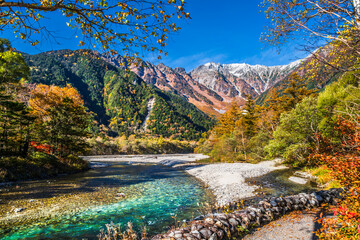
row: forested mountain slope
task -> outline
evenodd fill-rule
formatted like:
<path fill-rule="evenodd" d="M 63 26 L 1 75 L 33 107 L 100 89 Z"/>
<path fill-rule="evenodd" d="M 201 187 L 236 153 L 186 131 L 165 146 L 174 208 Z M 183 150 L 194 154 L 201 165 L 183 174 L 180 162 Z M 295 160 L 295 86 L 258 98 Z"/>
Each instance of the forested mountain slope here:
<path fill-rule="evenodd" d="M 202 133 L 210 129 L 214 125 L 214 120 L 209 117 L 183 98 L 160 90 L 145 83 L 142 79 L 132 72 L 122 70 L 104 60 L 101 56 L 91 51 L 83 50 L 72 51 L 70 50 L 62 50 L 42 53 L 35 55 L 24 55 L 25 58 L 31 69 L 31 82 L 35 83 L 52 84 L 60 86 L 64 86 L 69 83 L 76 88 L 84 98 L 85 104 L 90 110 L 96 114 L 95 118 L 99 123 L 109 127 L 114 132 L 120 135 L 125 134 L 139 133 L 140 134 L 146 133 L 184 139 L 198 139 Z M 154 101 L 151 108 L 148 107 L 150 101 Z M 149 121 L 145 124 L 145 119 Z"/>

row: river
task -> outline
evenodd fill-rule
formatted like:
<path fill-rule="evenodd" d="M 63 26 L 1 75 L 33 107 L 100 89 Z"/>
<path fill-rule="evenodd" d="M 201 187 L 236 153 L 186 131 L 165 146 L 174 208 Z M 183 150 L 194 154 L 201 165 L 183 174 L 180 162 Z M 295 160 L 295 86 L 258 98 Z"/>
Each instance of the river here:
<path fill-rule="evenodd" d="M 177 221 L 188 220 L 201 214 L 205 204 L 213 204 L 214 198 L 198 180 L 184 172 L 165 166 L 152 163 L 146 164 L 122 162 L 107 162 L 108 166 L 94 169 L 83 173 L 60 177 L 52 180 L 28 181 L 0 187 L 0 238 L 5 240 L 20 239 L 96 239 L 100 229 L 111 222 L 122 225 L 124 230 L 128 221 L 132 223 L 139 232 L 145 225 L 149 234 L 165 231 Z M 24 208 L 22 212 L 14 213 L 16 209 Z"/>
<path fill-rule="evenodd" d="M 29 181 L 9 184 L 0 187 L 0 239 L 8 240 L 23 239 L 96 239 L 101 229 L 111 222 L 121 225 L 124 231 L 128 222 L 132 222 L 136 230 L 141 231 L 145 226 L 149 235 L 166 231 L 177 221 L 189 220 L 206 212 L 208 206 L 215 203 L 215 198 L 200 181 L 181 170 L 158 164 L 158 162 L 169 163 L 178 163 L 192 161 L 197 155 L 178 155 L 144 156 L 138 157 L 130 156 L 108 157 L 100 163 L 96 164 L 97 157 L 89 158 L 95 168 L 86 172 L 72 175 L 64 176 L 49 180 Z M 260 178 L 250 179 L 260 186 L 262 182 L 270 183 L 277 183 L 262 190 L 271 189 L 278 193 L 283 188 L 281 183 L 285 180 L 278 181 L 279 177 L 288 174 L 285 170 Z M 287 193 L 302 191 L 308 189 L 308 186 L 303 186 L 297 189 L 297 185 L 286 185 Z"/>

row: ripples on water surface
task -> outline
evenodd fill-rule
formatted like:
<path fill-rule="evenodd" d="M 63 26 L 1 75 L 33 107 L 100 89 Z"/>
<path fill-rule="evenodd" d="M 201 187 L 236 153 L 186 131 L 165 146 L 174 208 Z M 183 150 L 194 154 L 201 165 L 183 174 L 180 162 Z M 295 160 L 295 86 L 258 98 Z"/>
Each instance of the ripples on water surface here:
<path fill-rule="evenodd" d="M 14 203 L 14 199 L 18 198 L 21 204 L 27 203 L 26 210 L 20 213 L 27 217 L 31 220 L 24 220 L 25 217 L 11 220 L 11 226 L 6 226 L 4 219 L 0 222 L 0 238 L 5 240 L 22 239 L 95 239 L 100 229 L 110 222 L 121 223 L 124 230 L 127 222 L 132 222 L 139 231 L 145 225 L 149 233 L 166 231 L 168 225 L 173 225 L 175 215 L 177 220 L 190 219 L 200 214 L 198 204 L 212 203 L 213 199 L 211 193 L 207 192 L 197 180 L 185 173 L 164 166 L 154 165 L 133 165 L 114 163 L 109 167 L 96 169 L 84 173 L 57 179 L 50 182 L 46 181 L 25 182 L 16 187 L 1 189 L 0 196 L 0 206 L 8 206 Z M 31 204 L 40 206 L 44 202 L 47 207 L 45 211 L 34 215 L 43 216 L 39 219 L 29 218 L 32 208 Z M 123 199 L 116 199 L 116 194 L 121 192 L 125 193 L 127 197 Z M 41 211 L 39 206 L 36 211 Z M 7 213 L 2 213 L 3 218 Z"/>

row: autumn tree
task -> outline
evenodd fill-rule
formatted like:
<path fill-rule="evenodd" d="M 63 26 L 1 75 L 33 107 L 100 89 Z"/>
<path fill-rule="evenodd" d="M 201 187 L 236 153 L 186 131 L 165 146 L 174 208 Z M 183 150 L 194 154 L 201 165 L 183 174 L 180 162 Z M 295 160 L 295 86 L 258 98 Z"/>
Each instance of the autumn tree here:
<path fill-rule="evenodd" d="M 284 89 L 283 94 L 284 92 L 284 96 L 282 104 L 284 111 L 288 111 L 292 109 L 296 106 L 297 103 L 301 102 L 302 99 L 311 95 L 317 92 L 313 89 L 307 89 L 306 83 L 304 78 L 300 77 L 298 73 L 292 73 L 289 77 L 288 81 L 283 85 Z"/>
<path fill-rule="evenodd" d="M 359 183 L 360 172 L 360 97 L 359 99 L 360 90 L 358 82 L 354 82 L 350 74 L 345 74 L 339 83 L 334 84 L 324 92 L 322 98 L 319 99 L 319 103 L 327 112 L 328 117 L 323 119 L 322 124 L 321 133 L 317 136 L 321 142 L 321 147 L 310 156 L 311 161 L 320 165 L 324 165 L 331 170 L 332 177 L 342 184 L 348 191 L 344 194 L 342 201 L 333 209 L 336 217 L 332 220 L 328 219 L 323 219 L 324 226 L 319 235 L 320 239 L 353 239 L 358 238 L 360 225 L 360 195 L 358 194 L 360 190 L 360 181 Z M 326 105 L 331 107 L 327 109 Z"/>
<path fill-rule="evenodd" d="M 247 99 L 242 113 L 244 115 L 242 116 L 243 120 L 242 120 L 244 131 L 246 137 L 250 138 L 254 136 L 257 130 L 257 126 L 256 126 L 258 115 L 257 117 L 257 112 L 256 105 L 254 101 L 251 96 L 252 95 L 247 95 Z"/>
<path fill-rule="evenodd" d="M 359 22 L 360 4 L 359 0 L 300 0 L 292 1 L 280 0 L 276 1 L 268 0 L 264 0 L 263 5 L 265 12 L 267 18 L 271 20 L 271 24 L 268 30 L 263 36 L 263 40 L 273 45 L 280 46 L 290 40 L 299 39 L 303 39 L 302 44 L 306 50 L 312 53 L 313 57 L 313 61 L 310 65 L 311 68 L 317 70 L 322 67 L 341 73 L 358 69 L 357 59 L 360 57 L 359 44 L 358 40 L 360 36 L 360 26 Z M 318 74 L 315 78 L 319 78 Z"/>
<path fill-rule="evenodd" d="M 315 94 L 317 92 L 313 89 L 308 89 L 305 79 L 297 73 L 292 73 L 283 84 L 278 87 L 271 90 L 269 98 L 265 102 L 264 106 L 262 108 L 262 115 L 267 117 L 262 118 L 259 123 L 262 129 L 264 129 L 272 135 L 272 134 L 280 123 L 280 118 L 281 114 L 289 111 L 295 107 L 297 103 L 301 102 L 305 97 Z"/>
<path fill-rule="evenodd" d="M 277 88 L 271 88 L 269 92 L 269 97 L 265 102 L 260 108 L 261 113 L 260 113 L 263 117 L 259 119 L 259 126 L 263 131 L 268 133 L 268 135 L 272 135 L 276 128 L 279 124 L 280 114 L 282 113 L 282 109 L 283 109 L 281 104 L 283 100 L 283 99 L 280 95 L 280 93 Z"/>
<path fill-rule="evenodd" d="M 218 135 L 228 134 L 234 131 L 236 127 L 239 123 L 239 121 L 241 118 L 241 112 L 239 107 L 237 103 L 233 102 L 229 110 L 224 113 L 214 130 Z"/>
<path fill-rule="evenodd" d="M 185 12 L 185 0 L 151 0 L 147 1 L 143 0 L 128 0 L 124 1 L 102 0 L 46 0 L 42 1 L 0 1 L 0 31 L 13 28 L 14 33 L 22 39 L 26 40 L 32 45 L 38 44 L 40 34 L 50 34 L 46 28 L 44 17 L 49 17 L 49 13 L 59 13 L 67 18 L 67 24 L 70 28 L 78 30 L 83 34 L 79 44 L 97 47 L 100 51 L 105 51 L 114 55 L 118 53 L 130 60 L 135 60 L 139 55 L 147 51 L 157 52 L 159 54 L 163 54 L 163 47 L 166 45 L 169 34 L 179 30 L 178 24 L 173 19 L 177 18 L 181 19 L 190 18 L 190 14 Z"/>
<path fill-rule="evenodd" d="M 267 137 L 260 134 L 256 139 L 254 138 L 258 132 L 258 126 L 259 110 L 251 96 L 247 96 L 247 100 L 244 107 L 240 108 L 237 103 L 233 103 L 231 107 L 222 117 L 218 123 L 211 132 L 202 139 L 199 142 L 198 151 L 208 154 L 215 160 L 220 161 L 247 161 L 261 158 L 259 148 L 264 148 L 257 143 L 264 145 L 263 142 L 268 142 Z M 256 147 L 256 153 L 252 152 Z"/>
<path fill-rule="evenodd" d="M 287 161 L 296 165 L 302 165 L 307 164 L 307 158 L 311 152 L 311 148 L 316 147 L 317 143 L 316 135 L 319 133 L 319 124 L 323 116 L 317 107 L 317 99 L 314 97 L 307 97 L 292 110 L 281 115 L 280 120 L 280 125 L 278 126 L 273 134 L 274 139 L 272 139 L 266 148 L 269 158 L 280 157 L 287 160 Z"/>
<path fill-rule="evenodd" d="M 3 87 L 3 84 L 15 83 L 19 83 L 20 80 L 29 76 L 29 68 L 20 53 L 14 52 L 11 47 L 9 40 L 2 38 L 0 38 L 0 83 Z"/>
<path fill-rule="evenodd" d="M 32 109 L 32 114 L 37 117 L 34 129 L 36 132 L 36 137 L 39 142 L 50 146 L 50 153 L 57 155 L 61 157 L 71 154 L 82 154 L 86 149 L 86 139 L 89 135 L 88 127 L 89 127 L 91 119 L 90 113 L 87 112 L 82 99 L 78 92 L 74 88 L 69 85 L 63 88 L 55 86 L 50 86 L 39 84 L 33 91 L 30 99 L 29 104 Z"/>
<path fill-rule="evenodd" d="M 296 0 L 291 2 L 284 0 L 273 1 L 271 0 L 264 0 L 263 4 L 266 16 L 273 23 L 269 27 L 268 31 L 263 37 L 264 40 L 276 45 L 282 44 L 289 40 L 300 36 L 305 37 L 313 41 L 330 42 L 336 40 L 344 43 L 350 48 L 355 47 L 351 44 L 350 39 L 345 39 L 342 33 L 345 29 L 353 29 L 352 34 L 358 37 L 360 32 L 359 17 L 359 10 L 360 4 L 358 0 Z"/>

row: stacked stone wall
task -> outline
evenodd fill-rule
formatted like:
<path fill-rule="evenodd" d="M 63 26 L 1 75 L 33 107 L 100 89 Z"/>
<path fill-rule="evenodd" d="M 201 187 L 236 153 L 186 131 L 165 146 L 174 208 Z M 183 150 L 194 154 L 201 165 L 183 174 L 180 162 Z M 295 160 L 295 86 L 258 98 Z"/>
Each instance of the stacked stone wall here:
<path fill-rule="evenodd" d="M 244 235 L 250 229 L 254 227 L 263 225 L 292 211 L 297 210 L 309 209 L 317 207 L 324 203 L 336 204 L 337 199 L 340 199 L 343 192 L 341 189 L 331 189 L 311 193 L 309 194 L 305 193 L 284 197 L 273 197 L 264 199 L 257 204 L 246 208 L 242 210 L 236 210 L 231 213 L 220 213 L 197 217 L 201 220 L 195 220 L 189 223 L 188 226 L 173 230 L 161 235 L 157 235 L 152 238 L 154 240 L 164 239 L 187 240 L 192 240 L 209 239 L 214 240 L 235 238 Z"/>

